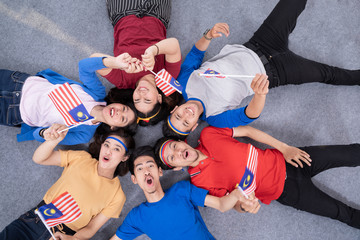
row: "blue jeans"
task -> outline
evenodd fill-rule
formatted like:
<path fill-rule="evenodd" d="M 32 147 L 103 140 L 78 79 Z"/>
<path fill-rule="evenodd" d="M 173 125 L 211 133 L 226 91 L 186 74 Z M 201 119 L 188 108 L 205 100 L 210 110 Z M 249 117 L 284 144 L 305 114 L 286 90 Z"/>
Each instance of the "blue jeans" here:
<path fill-rule="evenodd" d="M 22 215 L 6 227 L 4 229 L 0 234 L 0 240 L 36 240 L 49 240 L 51 236 L 45 226 L 34 212 L 35 208 L 34 208 Z"/>
<path fill-rule="evenodd" d="M 25 81 L 30 75 L 25 73 L 14 71 L 0 69 L 0 124 L 10 126 L 14 126 L 18 125 L 22 123 L 19 106 L 20 106 L 21 93 L 22 87 Z"/>

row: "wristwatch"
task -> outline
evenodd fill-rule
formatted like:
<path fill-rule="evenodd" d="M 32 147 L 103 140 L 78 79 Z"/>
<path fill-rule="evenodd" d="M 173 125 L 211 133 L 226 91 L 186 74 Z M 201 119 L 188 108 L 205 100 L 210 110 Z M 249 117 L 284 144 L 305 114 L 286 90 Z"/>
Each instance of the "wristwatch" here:
<path fill-rule="evenodd" d="M 212 40 L 212 38 L 207 37 L 207 34 L 211 29 L 208 28 L 208 30 L 207 28 L 203 34 L 203 37 L 207 40 Z"/>

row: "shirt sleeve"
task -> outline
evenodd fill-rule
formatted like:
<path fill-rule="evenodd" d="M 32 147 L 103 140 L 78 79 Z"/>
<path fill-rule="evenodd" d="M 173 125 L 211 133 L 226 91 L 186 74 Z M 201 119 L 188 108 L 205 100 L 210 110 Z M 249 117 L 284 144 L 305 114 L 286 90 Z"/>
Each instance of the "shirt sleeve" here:
<path fill-rule="evenodd" d="M 196 186 L 192 184 L 188 181 L 186 181 L 189 186 L 190 201 L 196 206 L 204 207 L 205 199 L 205 198 L 208 193 L 208 191 L 204 189 L 196 187 Z"/>
<path fill-rule="evenodd" d="M 172 63 L 168 62 L 165 61 L 165 68 L 171 75 L 172 76 L 176 79 L 178 78 L 180 72 L 181 66 L 181 59 L 180 61 Z"/>
<path fill-rule="evenodd" d="M 122 190 L 121 186 L 120 186 L 117 192 L 112 200 L 109 205 L 104 208 L 101 212 L 101 213 L 107 217 L 112 218 L 117 218 L 119 217 L 125 203 L 126 199 L 126 197 L 123 191 Z"/>
<path fill-rule="evenodd" d="M 209 190 L 209 194 L 213 196 L 220 197 L 222 197 L 228 194 L 230 192 L 227 189 L 223 188 L 210 188 Z"/>
<path fill-rule="evenodd" d="M 89 58 L 83 59 L 79 62 L 79 76 L 80 80 L 86 88 L 87 88 L 92 92 L 99 98 L 94 100 L 98 101 L 104 99 L 106 95 L 105 88 L 104 86 L 99 79 L 96 74 L 96 70 L 97 70 L 105 68 L 107 67 L 104 65 L 101 57 L 97 57 L 93 58 Z"/>
<path fill-rule="evenodd" d="M 206 120 L 209 124 L 209 125 L 220 128 L 230 128 L 247 125 L 257 119 L 258 118 L 250 118 L 244 113 L 247 106 L 240 108 L 226 111 L 217 115 L 207 117 Z"/>
<path fill-rule="evenodd" d="M 197 49 L 194 44 L 191 50 L 186 57 L 181 67 L 180 73 L 177 80 L 179 81 L 181 85 L 185 88 L 188 80 L 190 76 L 193 71 L 198 69 L 201 65 L 204 57 L 205 51 L 201 51 Z"/>
<path fill-rule="evenodd" d="M 136 218 L 135 213 L 135 209 L 134 209 L 130 211 L 124 220 L 121 226 L 117 229 L 116 234 L 117 237 L 123 240 L 133 239 L 143 234 L 144 234 L 141 230 L 137 228 L 136 221 L 134 221 Z"/>

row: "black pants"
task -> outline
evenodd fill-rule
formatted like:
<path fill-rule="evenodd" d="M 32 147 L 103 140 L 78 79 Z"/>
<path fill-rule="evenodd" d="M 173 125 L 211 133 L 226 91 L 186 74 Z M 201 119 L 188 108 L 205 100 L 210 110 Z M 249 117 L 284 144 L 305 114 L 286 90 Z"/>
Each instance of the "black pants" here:
<path fill-rule="evenodd" d="M 289 84 L 298 84 L 314 82 L 319 82 L 337 85 L 360 85 L 360 70 L 347 70 L 330 66 L 306 59 L 297 55 L 288 49 L 288 41 L 289 35 L 296 26 L 296 22 L 298 17 L 304 9 L 306 4 L 306 0 L 280 0 L 276 6 L 260 27 L 249 41 L 253 45 L 255 46 L 268 58 L 270 66 L 277 72 L 274 78 L 269 75 L 270 87 L 274 87 Z"/>
<path fill-rule="evenodd" d="M 304 168 L 296 168 L 289 164 L 286 164 L 287 177 L 285 181 L 284 191 L 277 201 L 285 205 L 291 206 L 297 209 L 338 220 L 356 228 L 360 228 L 360 210 L 355 209 L 335 199 L 323 192 L 314 185 L 311 179 L 314 176 L 328 169 L 340 167 L 351 167 L 360 166 L 360 144 L 354 144 L 350 145 L 316 146 L 300 148 L 309 153 L 312 160 L 311 166 L 304 164 Z M 358 191 L 358 189 L 354 189 L 354 191 Z"/>

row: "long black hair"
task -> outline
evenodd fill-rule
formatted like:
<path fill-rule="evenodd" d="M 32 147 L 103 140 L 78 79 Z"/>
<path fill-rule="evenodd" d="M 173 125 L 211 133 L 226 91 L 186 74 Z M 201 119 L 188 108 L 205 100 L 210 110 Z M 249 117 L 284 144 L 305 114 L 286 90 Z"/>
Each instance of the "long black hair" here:
<path fill-rule="evenodd" d="M 134 149 L 135 145 L 134 139 L 132 137 L 129 133 L 124 130 L 125 129 L 120 128 L 113 130 L 109 128 L 107 124 L 101 123 L 97 129 L 96 130 L 94 135 L 93 142 L 90 143 L 89 146 L 88 150 L 92 157 L 98 160 L 99 160 L 99 157 L 101 146 L 104 142 L 110 135 L 114 135 L 120 137 L 124 140 L 124 143 L 128 149 L 127 156 L 130 156 L 133 149 Z M 128 161 L 124 161 L 126 162 L 120 162 L 116 169 L 114 173 L 114 177 L 119 176 L 125 176 L 128 171 Z"/>

